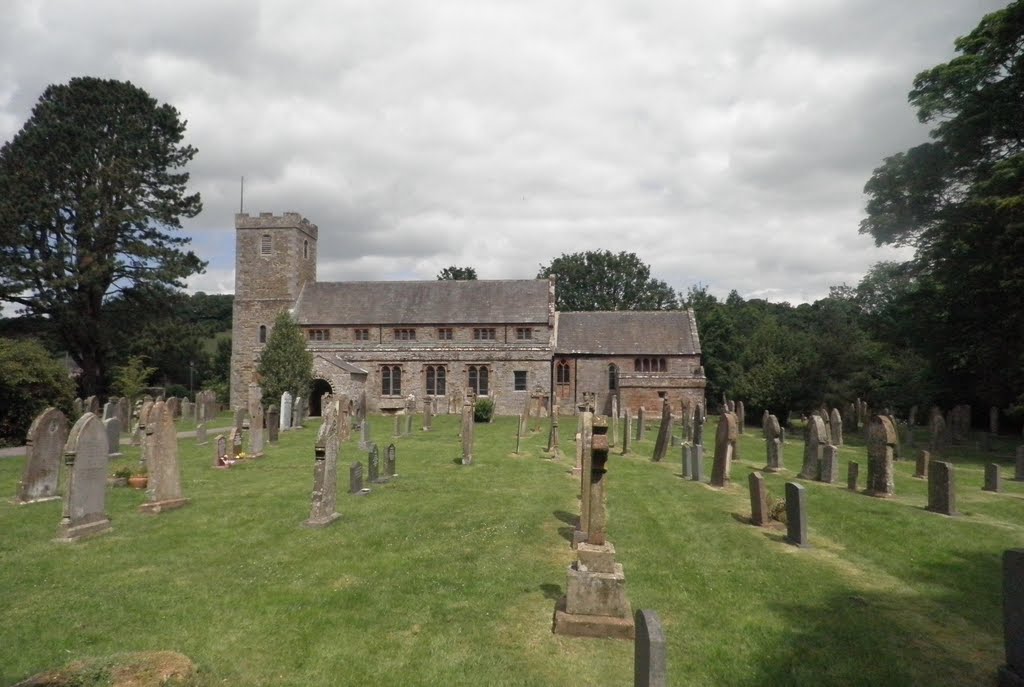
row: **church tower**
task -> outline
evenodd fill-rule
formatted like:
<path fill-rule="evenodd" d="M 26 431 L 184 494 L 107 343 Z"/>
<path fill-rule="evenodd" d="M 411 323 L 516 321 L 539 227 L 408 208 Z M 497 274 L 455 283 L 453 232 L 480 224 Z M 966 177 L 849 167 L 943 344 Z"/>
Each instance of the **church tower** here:
<path fill-rule="evenodd" d="M 257 217 L 245 213 L 235 214 L 236 243 L 235 286 L 233 313 L 230 403 L 232 408 L 242 407 L 247 403 L 248 384 L 252 381 L 262 349 L 269 338 L 275 318 L 281 311 L 293 308 L 304 284 L 316 281 L 316 265 L 318 228 L 298 213 L 286 211 L 282 216 L 263 212 Z"/>

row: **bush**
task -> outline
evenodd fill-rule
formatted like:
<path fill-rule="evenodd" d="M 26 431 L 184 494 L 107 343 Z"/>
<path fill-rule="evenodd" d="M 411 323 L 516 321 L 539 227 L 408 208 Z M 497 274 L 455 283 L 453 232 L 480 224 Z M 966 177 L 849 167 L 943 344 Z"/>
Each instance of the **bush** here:
<path fill-rule="evenodd" d="M 494 400 L 487 398 L 482 398 L 475 401 L 474 412 L 474 421 L 479 423 L 488 422 L 492 420 L 494 413 Z"/>
<path fill-rule="evenodd" d="M 72 420 L 71 415 L 74 387 L 66 368 L 61 362 L 54 360 L 43 346 L 32 340 L 19 341 L 8 339 L 0 339 L 0 445 L 21 445 L 34 418 L 48 406 L 57 407 Z"/>
<path fill-rule="evenodd" d="M 769 502 L 768 506 L 769 518 L 785 524 L 787 523 L 786 503 L 785 499 L 774 499 L 769 496 L 768 499 Z"/>

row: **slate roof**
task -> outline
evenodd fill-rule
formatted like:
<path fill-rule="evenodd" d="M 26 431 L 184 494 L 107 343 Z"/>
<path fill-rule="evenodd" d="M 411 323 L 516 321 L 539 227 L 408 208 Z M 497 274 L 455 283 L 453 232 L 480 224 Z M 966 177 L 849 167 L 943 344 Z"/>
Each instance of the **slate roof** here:
<path fill-rule="evenodd" d="M 589 312 L 560 312 L 558 318 L 556 354 L 647 355 L 684 355 L 701 354 L 700 344 L 692 309 L 675 311 L 611 311 Z"/>
<path fill-rule="evenodd" d="M 346 372 L 357 374 L 367 375 L 368 374 L 367 370 L 345 360 L 336 354 L 335 356 L 319 355 L 318 357 L 328 363 L 333 365 Z"/>
<path fill-rule="evenodd" d="M 403 324 L 548 323 L 548 280 L 466 280 L 343 282 L 321 282 L 307 283 L 298 297 L 294 315 L 301 325 L 347 325 L 366 324 L 399 325 Z"/>

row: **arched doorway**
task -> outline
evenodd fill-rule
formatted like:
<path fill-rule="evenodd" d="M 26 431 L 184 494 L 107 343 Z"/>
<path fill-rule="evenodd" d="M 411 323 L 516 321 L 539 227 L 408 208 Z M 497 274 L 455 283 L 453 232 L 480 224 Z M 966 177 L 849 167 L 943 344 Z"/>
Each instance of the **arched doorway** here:
<path fill-rule="evenodd" d="M 323 394 L 332 393 L 332 387 L 328 381 L 321 379 L 313 379 L 312 388 L 309 401 L 309 415 L 312 417 L 318 417 L 322 416 L 321 402 Z"/>

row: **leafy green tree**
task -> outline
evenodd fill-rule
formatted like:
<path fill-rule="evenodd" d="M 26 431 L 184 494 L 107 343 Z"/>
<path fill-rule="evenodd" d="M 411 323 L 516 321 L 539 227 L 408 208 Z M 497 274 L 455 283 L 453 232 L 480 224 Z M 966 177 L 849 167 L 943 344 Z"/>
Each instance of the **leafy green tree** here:
<path fill-rule="evenodd" d="M 678 308 L 677 297 L 673 289 L 663 281 L 652 278 L 649 266 L 642 262 L 636 254 L 623 252 L 615 254 L 607 250 L 600 250 L 561 255 L 546 266 L 542 264 L 537 278 L 556 277 L 556 297 L 558 309 L 566 311 L 657 310 L 672 310 Z"/>
<path fill-rule="evenodd" d="M 31 424 L 37 414 L 49 406 L 57 407 L 70 416 L 74 394 L 74 385 L 69 376 L 67 367 L 54 359 L 48 351 L 37 342 L 29 340 L 21 341 L 0 338 L 0 444 L 21 445 Z"/>
<path fill-rule="evenodd" d="M 437 276 L 437 280 L 477 280 L 477 274 L 474 267 L 460 267 L 455 265 L 444 268 Z"/>
<path fill-rule="evenodd" d="M 157 368 L 146 366 L 143 356 L 134 356 L 129 359 L 125 365 L 115 368 L 112 386 L 113 390 L 121 395 L 127 397 L 131 403 L 141 395 Z"/>
<path fill-rule="evenodd" d="M 872 235 L 877 243 L 912 246 L 916 251 L 905 276 L 914 288 L 900 295 L 898 306 L 909 319 L 919 353 L 931 362 L 949 401 L 973 400 L 1006 407 L 1024 388 L 1024 179 L 1024 0 L 1016 0 L 1003 9 L 986 15 L 970 34 L 955 41 L 956 58 L 919 73 L 908 96 L 922 122 L 933 124 L 931 141 L 885 159 L 864 188 L 869 198 L 861 232 Z"/>
<path fill-rule="evenodd" d="M 306 396 L 311 388 L 313 357 L 306 347 L 306 342 L 301 330 L 293 318 L 286 312 L 282 312 L 276 318 L 266 345 L 262 353 L 257 371 L 261 381 L 265 406 L 277 402 L 281 395 L 286 391 L 296 395 Z"/>
<path fill-rule="evenodd" d="M 98 391 L 104 384 L 109 363 L 109 340 L 102 321 L 105 305 L 113 295 L 151 285 L 182 288 L 185 277 L 203 270 L 204 264 L 193 252 L 184 250 L 191 239 L 172 233 L 181 228 L 180 218 L 196 216 L 201 209 L 200 195 L 185 192 L 189 175 L 181 169 L 195 156 L 196 148 L 182 143 L 186 126 L 172 106 L 158 103 L 143 90 L 127 82 L 84 77 L 46 88 L 22 129 L 0 149 L 0 300 L 20 305 L 25 316 L 44 315 L 52 321 L 56 337 L 82 368 L 81 385 L 86 394 Z"/>

